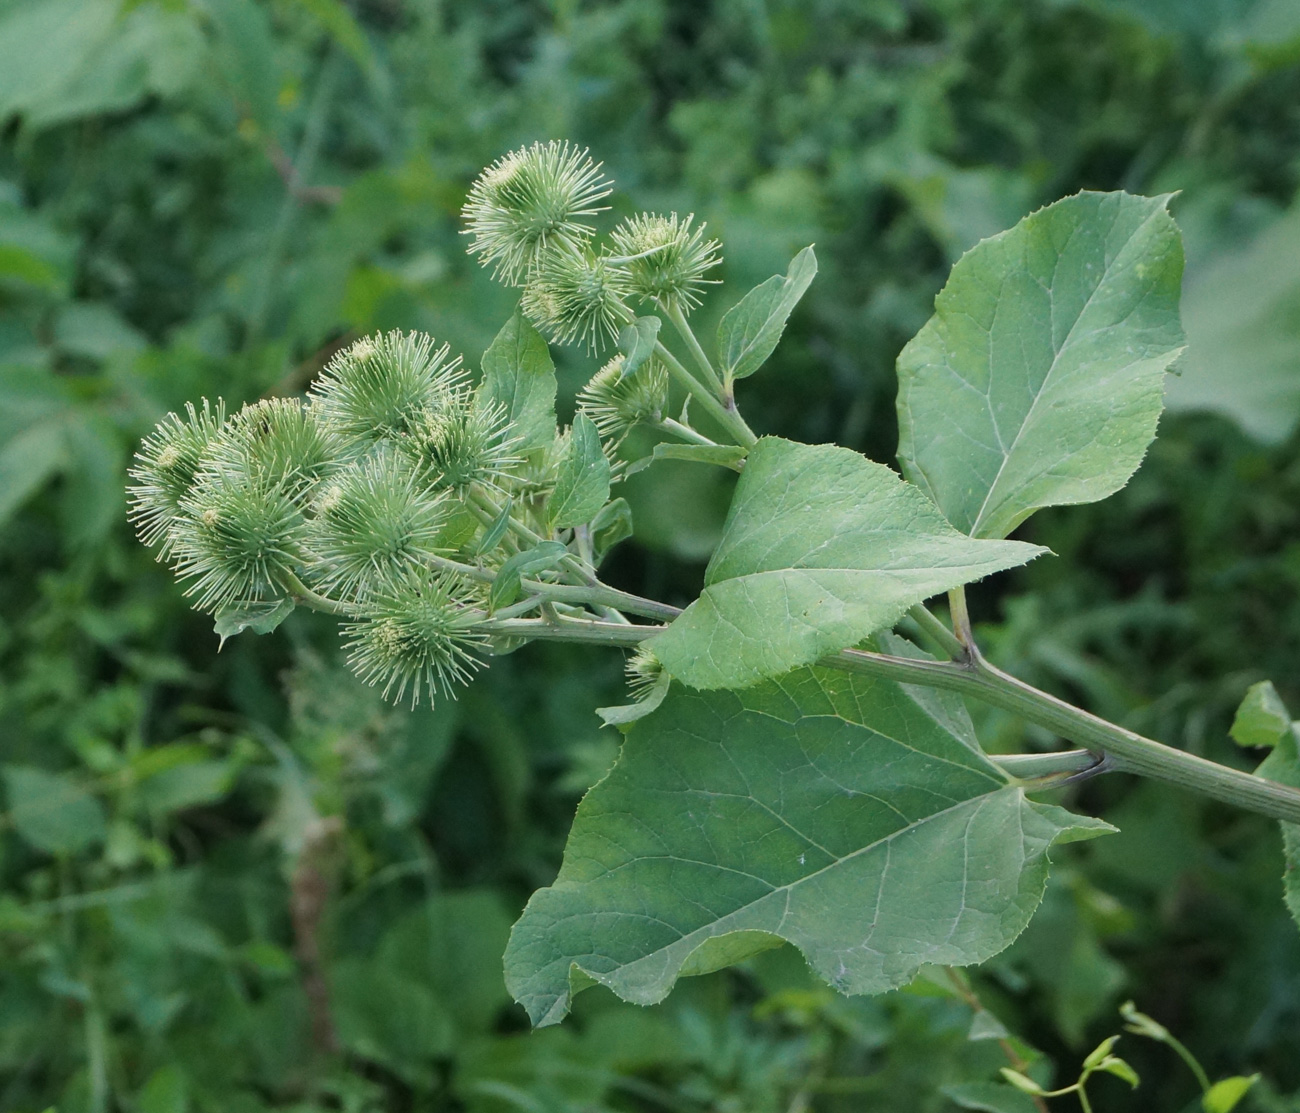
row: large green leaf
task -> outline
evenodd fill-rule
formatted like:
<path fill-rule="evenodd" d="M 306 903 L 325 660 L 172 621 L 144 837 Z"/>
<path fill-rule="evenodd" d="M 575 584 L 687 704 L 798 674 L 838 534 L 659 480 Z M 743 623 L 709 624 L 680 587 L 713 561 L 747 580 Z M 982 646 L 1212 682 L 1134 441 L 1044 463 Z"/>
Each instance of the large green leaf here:
<path fill-rule="evenodd" d="M 485 352 L 482 359 L 483 380 L 479 390 L 484 403 L 502 403 L 514 425 L 514 435 L 520 438 L 519 451 L 528 452 L 549 446 L 554 439 L 556 427 L 555 404 L 557 385 L 553 363 L 545 340 L 517 309 Z"/>
<path fill-rule="evenodd" d="M 912 605 L 951 588 L 1025 562 L 1045 550 L 1019 542 L 974 540 L 954 530 L 925 495 L 888 468 L 849 450 L 829 445 L 809 446 L 770 437 L 761 439 L 748 456 L 719 544 L 708 567 L 702 596 L 649 644 L 670 673 L 696 688 L 743 687 L 851 646 L 898 620 Z"/>
<path fill-rule="evenodd" d="M 954 526 L 976 537 L 1004 537 L 1038 507 L 1096 501 L 1117 491 L 1133 475 L 1156 431 L 1165 373 L 1182 349 L 1179 297 L 1183 258 L 1180 236 L 1166 209 L 1167 197 L 1145 198 L 1122 194 L 1080 193 L 1032 214 L 1007 232 L 980 243 L 955 265 L 930 321 L 899 355 L 899 457 L 905 475 L 929 492 Z"/>
<path fill-rule="evenodd" d="M 537 1025 L 556 1023 L 566 1014 L 573 991 L 602 983 L 627 1000 L 647 1005 L 663 999 L 679 976 L 716 969 L 784 940 L 797 945 L 815 971 L 845 994 L 877 993 L 905 984 L 924 963 L 962 965 L 983 961 L 1007 946 L 1024 927 L 1043 895 L 1050 844 L 1112 830 L 1107 824 L 1029 801 L 990 761 L 950 733 L 899 684 L 822 669 L 806 669 L 742 692 L 697 693 L 676 685 L 657 712 L 632 728 L 617 764 L 580 804 L 558 879 L 531 899 L 506 949 L 506 983 Z"/>

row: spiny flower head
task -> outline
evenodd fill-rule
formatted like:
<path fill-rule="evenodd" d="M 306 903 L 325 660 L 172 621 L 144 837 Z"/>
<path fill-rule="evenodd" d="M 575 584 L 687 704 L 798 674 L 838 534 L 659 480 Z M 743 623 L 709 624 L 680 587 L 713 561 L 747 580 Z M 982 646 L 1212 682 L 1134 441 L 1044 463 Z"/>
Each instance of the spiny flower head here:
<path fill-rule="evenodd" d="M 706 224 L 692 228 L 693 214 L 681 220 L 675 212 L 670 215 L 643 213 L 627 219 L 614 229 L 610 237 L 617 251 L 624 257 L 631 288 L 640 298 L 657 303 L 666 309 L 679 309 L 685 314 L 699 304 L 702 285 L 717 283 L 704 277 L 707 271 L 721 264 L 720 241 L 704 238 Z"/>
<path fill-rule="evenodd" d="M 669 376 L 662 362 L 652 357 L 631 375 L 623 375 L 625 358 L 621 353 L 605 364 L 578 394 L 578 405 L 591 419 L 605 441 L 615 448 L 624 440 L 632 427 L 639 423 L 654 424 L 662 419 L 668 402 Z"/>
<path fill-rule="evenodd" d="M 185 594 L 197 597 L 196 607 L 213 612 L 236 603 L 284 596 L 283 579 L 304 562 L 304 520 L 288 482 L 263 475 L 248 476 L 222 469 L 204 470 L 180 505 L 181 512 L 172 531 L 176 573 L 181 580 L 193 579 Z"/>
<path fill-rule="evenodd" d="M 471 187 L 462 214 L 468 226 L 463 233 L 474 237 L 468 252 L 479 255 L 482 264 L 496 263 L 495 275 L 509 285 L 520 285 L 539 258 L 554 247 L 574 251 L 586 244 L 594 230 L 576 218 L 593 216 L 604 209 L 595 203 L 609 195 L 613 184 L 601 174 L 601 165 L 593 163 L 587 150 L 555 141 L 520 148 L 502 157 L 485 170 Z"/>
<path fill-rule="evenodd" d="M 644 699 L 659 681 L 663 673 L 663 667 L 650 648 L 639 645 L 625 664 L 625 675 L 629 689 L 636 700 Z"/>
<path fill-rule="evenodd" d="M 499 488 L 503 481 L 521 462 L 514 450 L 518 442 L 504 406 L 500 403 L 484 403 L 466 389 L 443 398 L 438 405 L 428 408 L 402 443 L 403 450 L 416 466 L 419 474 L 433 487 L 463 490 L 475 483 Z"/>
<path fill-rule="evenodd" d="M 281 486 L 295 495 L 303 494 L 319 479 L 338 464 L 342 447 L 338 437 L 321 422 L 313 408 L 296 398 L 277 397 L 259 400 L 244 407 L 228 421 L 220 436 L 214 441 L 205 464 L 205 470 L 228 472 L 233 477 L 242 476 L 270 487 Z"/>
<path fill-rule="evenodd" d="M 409 433 L 420 416 L 444 394 L 462 388 L 468 379 L 459 357 L 449 358 L 449 345 L 434 349 L 434 339 L 425 333 L 393 331 L 386 334 L 360 339 L 332 359 L 312 389 L 313 402 L 322 419 L 349 442 L 366 445 L 382 439 L 399 437 Z"/>
<path fill-rule="evenodd" d="M 545 254 L 529 277 L 521 303 L 524 314 L 556 343 L 584 342 L 591 351 L 599 350 L 605 341 L 615 339 L 620 328 L 631 318 L 622 300 L 630 291 L 627 272 L 609 258 L 586 251 L 556 250 Z"/>
<path fill-rule="evenodd" d="M 439 540 L 450 515 L 446 496 L 430 493 L 419 483 L 411 465 L 392 450 L 382 450 L 335 475 L 321 487 L 313 504 L 314 516 L 309 525 L 309 543 L 313 558 L 312 567 L 322 591 L 351 601 L 362 600 L 377 586 L 409 567 L 419 567 L 428 557 L 444 553 Z"/>
<path fill-rule="evenodd" d="M 130 517 L 142 542 L 151 547 L 161 542 L 158 560 L 166 560 L 175 545 L 169 530 L 180 514 L 180 503 L 194 482 L 204 455 L 225 422 L 224 402 L 218 401 L 214 407 L 204 398 L 199 409 L 187 402 L 185 417 L 170 412 L 143 442 L 129 475 L 135 482 L 130 489 Z"/>
<path fill-rule="evenodd" d="M 474 629 L 486 616 L 467 585 L 443 576 L 410 572 L 393 577 L 367 598 L 362 619 L 345 626 L 343 636 L 349 647 L 349 664 L 365 683 L 382 684 L 384 697 L 400 702 L 409 690 L 412 707 L 418 704 L 424 692 L 432 703 L 435 691 L 454 696 L 454 684 L 467 682 L 473 671 L 482 666 L 472 651 L 487 647 L 487 637 Z"/>

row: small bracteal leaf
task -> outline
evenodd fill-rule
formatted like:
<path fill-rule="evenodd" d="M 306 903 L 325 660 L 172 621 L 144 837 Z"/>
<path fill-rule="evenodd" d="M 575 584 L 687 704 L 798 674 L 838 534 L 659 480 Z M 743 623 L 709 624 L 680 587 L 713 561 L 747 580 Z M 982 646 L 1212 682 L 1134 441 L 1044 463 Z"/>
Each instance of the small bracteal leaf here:
<path fill-rule="evenodd" d="M 485 530 L 476 547 L 477 555 L 482 556 L 492 552 L 502 541 L 508 529 L 514 507 L 514 498 L 507 498 L 497 516 Z"/>
<path fill-rule="evenodd" d="M 522 584 L 522 578 L 555 567 L 569 552 L 564 544 L 554 541 L 543 541 L 532 548 L 512 555 L 501 567 L 489 590 L 489 612 L 511 605 L 519 596 Z"/>
<path fill-rule="evenodd" d="M 1292 718 L 1271 681 L 1266 680 L 1251 685 L 1237 710 L 1229 734 L 1240 746 L 1254 748 L 1273 748 L 1292 730 Z"/>
<path fill-rule="evenodd" d="M 813 249 L 810 245 L 795 256 L 785 276 L 775 275 L 753 289 L 723 316 L 718 328 L 717 347 L 724 374 L 728 379 L 741 379 L 753 374 L 773 352 L 783 333 L 789 317 L 817 273 L 817 263 Z"/>
<path fill-rule="evenodd" d="M 655 352 L 658 335 L 661 327 L 661 320 L 655 316 L 639 317 L 621 330 L 618 339 L 619 346 L 624 355 L 620 368 L 621 377 L 633 376 L 639 369 Z"/>
<path fill-rule="evenodd" d="M 1109 1036 L 1091 1052 L 1090 1052 L 1083 1062 L 1084 1069 L 1097 1068 L 1110 1054 L 1119 1036 Z"/>
<path fill-rule="evenodd" d="M 1202 1108 L 1205 1113 L 1230 1113 L 1260 1078 L 1259 1073 L 1249 1076 L 1234 1076 L 1216 1082 L 1202 1097 Z"/>
<path fill-rule="evenodd" d="M 589 527 L 594 561 L 598 565 L 613 546 L 633 535 L 633 519 L 631 505 L 622 497 L 611 500 L 590 520 Z"/>
<path fill-rule="evenodd" d="M 489 406 L 500 403 L 513 425 L 511 436 L 520 438 L 515 450 L 526 454 L 550 446 L 556 433 L 555 402 L 557 387 L 554 367 L 545 339 L 517 309 L 482 356 L 483 379 L 478 389 L 480 403 Z"/>
<path fill-rule="evenodd" d="M 1255 772 L 1260 776 L 1300 790 L 1300 752 L 1298 748 L 1296 731 L 1292 730 L 1283 735 Z M 1284 853 L 1283 891 L 1285 903 L 1296 922 L 1300 926 L 1300 824 L 1281 823 Z"/>
<path fill-rule="evenodd" d="M 1106 1057 L 1098 1064 L 1096 1069 L 1102 1072 L 1108 1073 L 1125 1081 L 1133 1088 L 1137 1088 L 1140 1083 L 1140 1078 L 1132 1066 L 1126 1061 L 1118 1057 L 1111 1055 Z"/>
<path fill-rule="evenodd" d="M 607 726 L 625 727 L 649 715 L 661 705 L 669 690 L 671 679 L 668 673 L 661 673 L 642 697 L 630 704 L 596 709 L 596 713 Z"/>
<path fill-rule="evenodd" d="M 603 450 L 598 430 L 588 416 L 580 411 L 576 414 L 558 465 L 555 487 L 546 505 L 550 523 L 555 528 L 567 528 L 587 523 L 598 514 L 608 500 L 611 474 L 609 462 Z"/>
<path fill-rule="evenodd" d="M 284 599 L 245 603 L 223 609 L 215 614 L 214 631 L 220 639 L 219 648 L 223 647 L 226 640 L 246 630 L 261 635 L 272 633 L 295 608 L 293 599 Z"/>
<path fill-rule="evenodd" d="M 736 471 L 741 471 L 749 449 L 741 446 L 725 445 L 700 445 L 663 442 L 654 447 L 652 459 L 674 459 L 720 466 Z"/>

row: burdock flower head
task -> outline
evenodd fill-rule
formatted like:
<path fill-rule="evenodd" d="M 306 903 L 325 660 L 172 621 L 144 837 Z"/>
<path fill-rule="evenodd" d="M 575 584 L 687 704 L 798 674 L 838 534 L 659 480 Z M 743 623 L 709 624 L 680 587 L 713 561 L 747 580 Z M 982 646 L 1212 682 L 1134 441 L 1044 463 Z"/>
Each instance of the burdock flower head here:
<path fill-rule="evenodd" d="M 452 511 L 445 494 L 428 491 L 408 461 L 393 450 L 384 447 L 324 483 L 314 503 L 309 529 L 312 572 L 326 594 L 352 601 L 363 600 L 396 574 L 447 551 L 442 535 Z"/>
<path fill-rule="evenodd" d="M 510 285 L 521 285 L 537 261 L 554 246 L 572 252 L 586 246 L 594 230 L 577 218 L 593 216 L 604 209 L 596 204 L 611 192 L 612 183 L 601 174 L 601 166 L 592 162 L 587 150 L 553 141 L 523 147 L 504 156 L 483 171 L 470 190 L 462 214 L 467 224 L 465 233 L 473 237 L 469 252 L 478 255 L 482 264 L 495 263 L 495 275 Z"/>
<path fill-rule="evenodd" d="M 435 348 L 433 338 L 425 333 L 395 331 L 360 339 L 334 357 L 312 389 L 313 403 L 323 420 L 352 445 L 364 448 L 380 440 L 396 438 L 409 434 L 429 408 L 437 406 L 442 398 L 464 387 L 468 378 L 459 356 L 450 358 L 447 343 Z"/>
<path fill-rule="evenodd" d="M 617 337 L 620 328 L 632 318 L 622 299 L 630 292 L 627 272 L 608 257 L 585 250 L 558 250 L 547 252 L 529 278 L 521 303 L 524 313 L 553 341 L 560 344 L 583 343 L 594 352 Z"/>
<path fill-rule="evenodd" d="M 706 225 L 693 226 L 693 214 L 681 220 L 675 212 L 670 215 L 643 213 L 624 220 L 609 236 L 623 258 L 632 291 L 641 298 L 659 305 L 666 310 L 677 310 L 687 313 L 700 303 L 701 288 L 718 280 L 704 278 L 705 273 L 721 263 L 720 241 L 704 238 Z"/>
<path fill-rule="evenodd" d="M 580 409 L 590 417 L 605 442 L 616 450 L 634 426 L 641 423 L 654 424 L 662 420 L 667 409 L 669 393 L 669 379 L 667 370 L 661 361 L 652 357 L 631 375 L 624 375 L 625 358 L 621 353 L 604 365 L 579 393 L 578 402 Z"/>
<path fill-rule="evenodd" d="M 203 457 L 225 423 L 224 403 L 218 402 L 214 407 L 205 398 L 199 408 L 187 402 L 185 416 L 169 413 L 143 442 L 129 474 L 134 483 L 129 490 L 131 519 L 142 542 L 147 546 L 161 545 L 157 559 L 166 560 L 176 544 L 170 532 L 181 513 L 180 504 L 194 483 Z"/>
<path fill-rule="evenodd" d="M 382 684 L 384 696 L 398 702 L 409 693 L 412 705 L 418 704 L 423 692 L 431 702 L 437 692 L 452 695 L 456 684 L 463 684 L 481 664 L 473 651 L 487 647 L 487 637 L 473 628 L 485 616 L 467 585 L 436 574 L 411 572 L 393 577 L 370 597 L 364 607 L 364 617 L 344 627 L 344 637 L 350 651 L 349 662 L 361 679 L 372 685 Z"/>

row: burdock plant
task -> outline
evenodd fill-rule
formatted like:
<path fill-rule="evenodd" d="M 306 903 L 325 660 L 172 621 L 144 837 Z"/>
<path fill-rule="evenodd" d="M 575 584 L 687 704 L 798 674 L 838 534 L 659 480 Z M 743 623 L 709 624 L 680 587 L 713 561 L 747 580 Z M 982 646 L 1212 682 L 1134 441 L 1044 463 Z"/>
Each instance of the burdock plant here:
<path fill-rule="evenodd" d="M 333 361 L 306 400 L 263 400 L 229 417 L 209 403 L 166 418 L 140 448 L 131 509 L 142 539 L 175 569 L 223 634 L 271 629 L 298 605 L 341 616 L 353 668 L 392 698 L 420 701 L 452 690 L 497 651 L 545 638 L 634 649 L 631 704 L 601 712 L 627 734 L 618 762 L 580 805 L 559 879 L 532 898 L 505 956 L 509 985 L 538 1025 L 561 1020 L 575 991 L 596 981 L 642 1004 L 662 999 L 679 976 L 733 963 L 784 940 L 798 946 L 816 971 L 843 993 L 874 993 L 908 982 L 923 964 L 972 965 L 995 955 L 1022 931 L 1042 896 L 1051 844 L 1095 837 L 1113 828 L 1034 797 L 1072 780 L 1114 770 L 1141 774 L 1283 820 L 1291 863 L 1286 899 L 1300 914 L 1300 765 L 1290 718 L 1271 689 L 1251 689 L 1234 734 L 1273 751 L 1255 775 L 1218 765 L 1111 724 L 1002 672 L 982 657 L 968 618 L 964 585 L 1046 555 L 1010 534 L 1039 508 L 1101 500 L 1127 483 L 1155 435 L 1165 375 L 1184 346 L 1177 313 L 1183 250 L 1165 199 L 1085 192 L 1044 208 L 964 255 L 936 300 L 936 314 L 899 357 L 900 473 L 846 448 L 755 435 L 740 413 L 736 391 L 770 356 L 818 267 L 811 247 L 732 305 L 707 349 L 688 320 L 719 268 L 720 247 L 691 216 L 635 215 L 602 243 L 591 220 L 611 186 L 585 151 L 553 142 L 519 149 L 487 168 L 464 208 L 472 253 L 523 294 L 474 376 L 429 337 L 399 331 L 358 341 Z M 631 510 L 611 484 L 666 457 L 740 473 L 702 594 L 684 610 L 611 587 L 598 576 L 604 552 L 631 531 Z M 982 752 L 963 698 L 1000 708 L 1082 749 L 993 756 Z M 572 427 L 556 428 L 554 370 L 543 332 L 556 342 L 620 348 L 582 391 Z"/>

